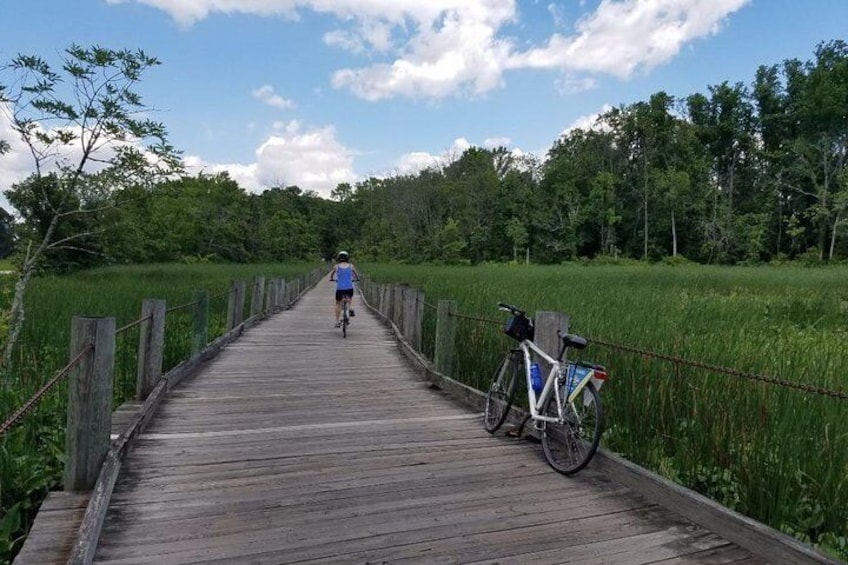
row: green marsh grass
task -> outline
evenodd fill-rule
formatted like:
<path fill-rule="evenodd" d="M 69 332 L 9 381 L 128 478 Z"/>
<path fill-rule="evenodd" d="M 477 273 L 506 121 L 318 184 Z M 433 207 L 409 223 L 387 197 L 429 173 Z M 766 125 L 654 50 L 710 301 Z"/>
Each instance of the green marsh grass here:
<path fill-rule="evenodd" d="M 542 310 L 569 312 L 572 332 L 694 360 L 835 390 L 848 391 L 848 268 L 727 268 L 704 266 L 547 266 L 487 265 L 472 267 L 374 265 L 359 265 L 363 272 L 377 282 L 405 282 L 424 289 L 426 302 L 435 305 L 439 299 L 457 299 L 460 313 L 506 321 L 506 315 L 496 309 L 499 301 L 513 303 L 531 313 Z M 593 345 L 577 356 L 609 366 L 610 379 L 602 391 L 607 423 L 602 445 L 635 462 L 709 496 L 723 504 L 848 559 L 848 401 L 716 373 Z M 484 391 L 497 364 L 511 343 L 496 325 L 459 319 L 454 377 Z M 424 351 L 432 358 L 434 312 L 427 308 L 424 325 Z"/>
<path fill-rule="evenodd" d="M 65 276 L 43 276 L 32 280 L 26 293 L 26 319 L 9 376 L 10 388 L 0 391 L 0 417 L 5 419 L 68 362 L 71 318 L 76 315 L 115 317 L 118 329 L 141 317 L 141 303 L 144 298 L 165 298 L 168 308 L 193 302 L 195 289 L 205 289 L 212 296 L 227 292 L 232 280 L 249 280 L 256 275 L 291 279 L 320 265 L 301 264 L 191 265 L 170 264 L 125 266 L 96 269 Z M 48 491 L 61 487 L 63 467 L 67 388 L 63 381 L 42 399 L 38 407 L 0 441 L 0 563 L 11 559 L 38 506 Z M 139 330 L 137 326 L 116 336 L 116 362 L 114 378 L 114 407 L 135 395 Z M 191 309 L 182 309 L 167 313 L 165 323 L 166 342 L 163 363 L 164 372 L 190 356 L 192 324 Z M 208 333 L 209 342 L 225 332 L 227 296 L 210 299 Z M 15 277 L 0 278 L 2 306 L 7 309 Z M 246 312 L 250 299 L 248 290 Z"/>

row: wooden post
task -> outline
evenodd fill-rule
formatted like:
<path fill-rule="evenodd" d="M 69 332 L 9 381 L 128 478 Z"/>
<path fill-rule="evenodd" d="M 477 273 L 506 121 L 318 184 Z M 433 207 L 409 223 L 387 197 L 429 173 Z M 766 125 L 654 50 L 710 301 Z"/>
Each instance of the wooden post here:
<path fill-rule="evenodd" d="M 140 324 L 137 370 L 137 385 L 136 400 L 143 401 L 154 387 L 162 372 L 162 368 L 164 349 L 164 340 L 166 305 L 166 301 L 157 299 L 143 299 L 141 317 L 150 318 Z"/>
<path fill-rule="evenodd" d="M 264 297 L 265 281 L 265 277 L 261 275 L 254 276 L 254 280 L 251 298 L 250 313 L 251 317 L 260 314 L 263 310 Z"/>
<path fill-rule="evenodd" d="M 391 319 L 392 314 L 393 294 L 393 286 L 388 284 L 381 284 L 381 304 L 380 311 L 387 319 Z"/>
<path fill-rule="evenodd" d="M 265 296 L 265 304 L 264 308 L 266 312 L 270 312 L 274 311 L 275 307 L 274 301 L 276 300 L 274 296 L 277 288 L 277 279 L 273 278 L 268 280 L 267 285 Z"/>
<path fill-rule="evenodd" d="M 422 331 L 425 308 L 425 297 L 423 289 L 417 289 L 413 291 L 413 308 L 412 333 L 411 342 L 416 351 L 421 352 L 422 338 Z"/>
<path fill-rule="evenodd" d="M 66 424 L 66 463 L 64 473 L 64 491 L 87 491 L 94 487 L 103 461 L 109 449 L 111 425 L 115 347 L 115 318 L 92 318 L 76 316 L 72 320 L 70 348 L 70 359 L 74 358 L 89 344 L 94 344 L 94 350 L 82 357 L 69 374 L 69 396 Z"/>
<path fill-rule="evenodd" d="M 393 320 L 396 326 L 402 331 L 403 330 L 404 298 L 405 292 L 408 285 L 404 283 L 394 285 L 394 297 L 393 312 L 394 316 Z"/>
<path fill-rule="evenodd" d="M 434 362 L 437 371 L 449 377 L 452 373 L 454 354 L 454 344 L 456 329 L 456 319 L 454 315 L 457 311 L 457 302 L 454 300 L 439 300 L 437 307 L 437 315 L 435 341 Z"/>
<path fill-rule="evenodd" d="M 233 280 L 231 284 L 231 290 L 229 294 L 228 312 L 227 319 L 227 329 L 230 330 L 242 323 L 243 319 L 245 291 L 245 282 Z"/>
<path fill-rule="evenodd" d="M 288 291 L 287 284 L 285 279 L 280 279 L 279 284 L 279 293 L 277 299 L 277 306 L 284 308 L 288 306 Z"/>
<path fill-rule="evenodd" d="M 191 355 L 193 357 L 199 354 L 206 346 L 208 342 L 208 326 L 209 304 L 209 296 L 208 291 L 201 289 L 195 291 L 195 303 L 193 314 L 193 334 Z"/>
<path fill-rule="evenodd" d="M 418 291 L 410 287 L 404 289 L 403 300 L 403 324 L 402 331 L 408 343 L 413 344 L 415 337 L 415 326 L 416 302 Z"/>
<path fill-rule="evenodd" d="M 544 351 L 549 355 L 554 358 L 558 355 L 560 347 L 560 341 L 557 331 L 568 332 L 569 318 L 568 314 L 562 312 L 544 311 L 538 311 L 534 319 L 535 329 L 535 335 L 534 342 Z M 542 374 L 543 379 L 546 378 L 550 369 L 550 365 L 539 360 L 540 364 L 543 369 Z"/>

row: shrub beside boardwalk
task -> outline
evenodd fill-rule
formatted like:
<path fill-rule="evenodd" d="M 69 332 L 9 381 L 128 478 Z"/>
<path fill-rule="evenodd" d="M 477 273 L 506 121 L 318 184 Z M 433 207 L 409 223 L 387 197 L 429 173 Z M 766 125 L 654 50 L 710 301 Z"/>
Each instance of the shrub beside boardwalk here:
<path fill-rule="evenodd" d="M 381 282 L 404 282 L 424 289 L 427 304 L 434 305 L 441 299 L 456 299 L 459 313 L 495 319 L 504 317 L 496 310 L 497 301 L 513 302 L 529 311 L 548 310 L 569 312 L 572 330 L 594 338 L 837 391 L 848 391 L 848 286 L 848 268 L 728 268 L 697 266 L 554 266 L 487 265 L 475 267 L 359 265 L 371 279 Z M 594 344 L 581 356 L 608 365 L 611 377 L 603 392 L 608 425 L 602 445 L 652 470 L 707 495 L 726 506 L 848 559 L 848 410 L 847 400 L 704 370 Z M 453 377 L 482 390 L 509 343 L 495 325 L 459 318 Z M 432 358 L 435 310 L 425 307 L 423 350 Z"/>

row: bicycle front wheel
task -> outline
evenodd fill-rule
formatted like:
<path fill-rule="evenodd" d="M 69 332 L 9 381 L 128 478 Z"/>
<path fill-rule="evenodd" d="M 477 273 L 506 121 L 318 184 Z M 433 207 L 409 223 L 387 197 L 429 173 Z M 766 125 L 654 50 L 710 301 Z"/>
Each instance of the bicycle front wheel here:
<path fill-rule="evenodd" d="M 484 416 L 484 425 L 486 430 L 493 434 L 499 429 L 505 420 L 513 402 L 517 383 L 523 373 L 523 362 L 516 359 L 514 355 L 507 355 L 504 359 L 494 377 L 486 397 Z"/>
<path fill-rule="evenodd" d="M 545 422 L 541 440 L 545 458 L 556 471 L 566 475 L 574 474 L 586 466 L 597 450 L 602 432 L 603 424 L 603 412 L 599 393 L 593 383 L 589 382 L 578 397 L 571 403 L 563 401 L 562 412 L 562 421 L 555 422 Z M 552 394 L 542 411 L 545 416 L 560 419 L 555 398 Z"/>

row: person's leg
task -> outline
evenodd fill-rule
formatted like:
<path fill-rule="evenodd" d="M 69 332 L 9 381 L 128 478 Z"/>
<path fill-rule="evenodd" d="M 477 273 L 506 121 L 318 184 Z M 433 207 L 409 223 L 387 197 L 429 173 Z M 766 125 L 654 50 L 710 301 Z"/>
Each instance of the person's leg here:
<path fill-rule="evenodd" d="M 349 296 L 349 314 L 352 318 L 353 317 L 355 316 L 353 300 L 354 294 L 352 290 Z"/>
<path fill-rule="evenodd" d="M 336 296 L 335 307 L 335 323 L 336 327 L 340 327 L 341 304 L 341 301 L 340 301 L 338 296 Z"/>

